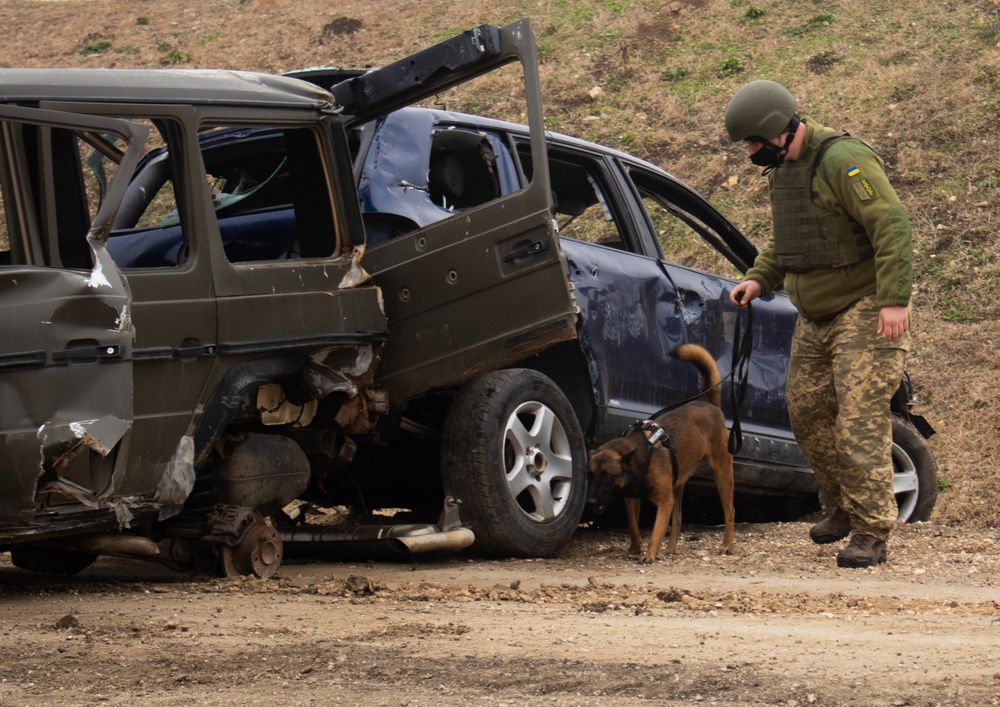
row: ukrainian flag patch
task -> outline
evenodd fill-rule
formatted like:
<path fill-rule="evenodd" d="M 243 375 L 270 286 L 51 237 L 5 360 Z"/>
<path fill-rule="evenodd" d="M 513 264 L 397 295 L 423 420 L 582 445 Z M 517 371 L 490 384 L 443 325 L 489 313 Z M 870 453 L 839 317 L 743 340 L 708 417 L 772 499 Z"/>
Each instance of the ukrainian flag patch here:
<path fill-rule="evenodd" d="M 848 177 L 853 177 L 860 174 L 860 169 L 856 166 L 852 166 L 846 169 L 846 173 Z"/>

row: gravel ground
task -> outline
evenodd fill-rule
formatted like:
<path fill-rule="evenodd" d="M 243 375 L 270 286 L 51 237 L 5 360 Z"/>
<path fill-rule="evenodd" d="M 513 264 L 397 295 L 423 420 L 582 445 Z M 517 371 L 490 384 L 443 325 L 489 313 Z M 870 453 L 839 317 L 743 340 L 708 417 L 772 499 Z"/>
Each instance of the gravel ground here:
<path fill-rule="evenodd" d="M 736 555 L 718 556 L 721 528 L 687 527 L 677 554 L 644 566 L 625 556 L 626 531 L 586 527 L 563 553 L 552 559 L 487 561 L 466 557 L 425 558 L 414 562 L 316 562 L 285 565 L 273 580 L 192 578 L 151 565 L 104 559 L 78 577 L 50 579 L 0 564 L 0 705 L 131 705 L 138 699 L 149 705 L 336 704 L 407 705 L 437 704 L 582 705 L 614 704 L 823 705 L 1000 705 L 1000 532 L 963 530 L 929 523 L 900 527 L 891 541 L 889 563 L 876 569 L 846 570 L 835 567 L 836 546 L 811 545 L 805 523 L 738 525 Z"/>

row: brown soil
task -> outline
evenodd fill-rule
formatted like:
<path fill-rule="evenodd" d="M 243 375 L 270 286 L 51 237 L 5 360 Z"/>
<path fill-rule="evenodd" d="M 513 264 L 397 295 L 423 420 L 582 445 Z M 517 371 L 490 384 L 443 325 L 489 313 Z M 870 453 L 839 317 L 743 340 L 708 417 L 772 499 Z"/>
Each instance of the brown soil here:
<path fill-rule="evenodd" d="M 807 540 L 807 523 L 738 526 L 736 555 L 719 557 L 720 528 L 689 527 L 676 554 L 646 567 L 625 556 L 626 531 L 586 528 L 557 559 L 477 561 L 459 557 L 403 562 L 286 564 L 273 581 L 193 579 L 150 565 L 103 559 L 79 577 L 51 580 L 0 564 L 0 705 L 147 705 L 334 704 L 409 705 L 441 704 L 552 705 L 657 704 L 786 705 L 984 705 L 1000 703 L 1000 532 L 959 530 L 930 523 L 899 527 L 890 545 L 890 562 L 876 569 L 837 570 L 833 558 L 838 546 L 814 546 Z"/>

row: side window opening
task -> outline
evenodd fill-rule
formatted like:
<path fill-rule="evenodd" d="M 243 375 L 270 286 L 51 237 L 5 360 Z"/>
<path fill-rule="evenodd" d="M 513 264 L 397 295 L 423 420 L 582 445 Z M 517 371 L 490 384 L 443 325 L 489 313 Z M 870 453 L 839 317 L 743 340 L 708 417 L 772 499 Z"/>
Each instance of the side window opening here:
<path fill-rule="evenodd" d="M 4 150 L 0 154 L 0 187 L 2 191 L 3 221 L 3 234 L 4 264 L 15 265 L 33 265 L 44 264 L 37 222 L 38 208 L 38 163 L 41 158 L 38 149 L 38 126 L 3 121 L 0 125 Z M 16 148 L 19 144 L 25 148 L 20 154 Z"/>
<path fill-rule="evenodd" d="M 434 131 L 428 174 L 428 188 L 431 199 L 435 204 L 448 211 L 470 208 L 489 202 L 501 196 L 496 154 L 488 139 L 482 133 L 456 129 Z"/>
<path fill-rule="evenodd" d="M 729 251 L 718 234 L 694 214 L 684 209 L 659 191 L 653 191 L 637 179 L 637 187 L 647 216 L 656 234 L 664 259 L 685 267 L 737 280 L 742 278 L 741 272 L 727 254 Z"/>
<path fill-rule="evenodd" d="M 352 145 L 357 144 L 363 160 L 357 179 L 368 248 L 374 248 L 467 211 L 481 207 L 529 186 L 519 178 L 513 144 L 503 128 L 486 121 L 522 122 L 526 104 L 524 70 L 520 62 L 513 62 L 444 90 L 434 96 L 398 109 L 352 132 Z M 461 114 L 471 108 L 472 115 Z"/>
<path fill-rule="evenodd" d="M 337 254 L 338 242 L 329 184 L 318 137 L 312 129 L 292 129 L 285 131 L 286 146 L 289 166 L 289 185 L 293 201 L 297 224 L 298 256 L 305 258 L 327 257 Z"/>
<path fill-rule="evenodd" d="M 352 164 L 354 164 L 356 171 L 360 171 L 362 166 L 359 162 L 358 158 L 366 152 L 379 122 L 373 120 L 353 127 L 346 133 L 349 153 Z"/>
<path fill-rule="evenodd" d="M 189 254 L 188 241 L 180 216 L 175 176 L 177 172 L 175 165 L 176 156 L 170 150 L 166 136 L 170 131 L 170 123 L 140 119 L 134 121 L 150 128 L 142 159 L 131 179 L 117 213 L 106 248 L 122 269 L 176 267 L 184 264 Z"/>
<path fill-rule="evenodd" d="M 123 153 L 124 146 L 115 142 L 121 139 L 111 135 L 98 135 L 53 128 L 51 135 L 53 162 L 52 183 L 55 218 L 54 228 L 48 235 L 55 238 L 54 249 L 58 254 L 58 261 L 66 268 L 86 269 L 92 266 L 90 250 L 86 238 L 91 224 L 105 198 L 108 184 L 114 176 Z M 55 260 L 49 254 L 47 261 Z"/>
<path fill-rule="evenodd" d="M 559 227 L 560 235 L 609 247 L 627 250 L 620 227 L 615 218 L 598 170 L 584 158 L 575 159 L 570 155 L 549 150 L 549 166 L 553 208 Z M 525 173 L 530 176 L 533 170 L 527 144 L 518 144 L 518 152 Z"/>
<path fill-rule="evenodd" d="M 220 127 L 203 133 L 201 137 L 203 159 L 225 253 L 230 262 L 236 263 L 294 258 L 328 257 L 337 253 L 337 234 L 330 193 L 318 137 L 311 128 L 295 128 L 248 131 L 240 128 Z"/>
<path fill-rule="evenodd" d="M 21 148 L 8 153 L 0 166 L 3 195 L 2 231 L 0 235 L 0 264 L 26 264 L 86 270 L 93 266 L 91 251 L 86 239 L 94 219 L 106 197 L 108 184 L 113 179 L 127 147 L 126 140 L 119 136 L 76 129 L 29 124 L 3 123 L 2 130 L 5 138 Z M 15 182 L 20 198 L 12 201 Z"/>
<path fill-rule="evenodd" d="M 520 189 L 515 162 L 508 144 L 498 132 L 442 123 L 429 130 L 429 143 L 417 139 L 413 145 L 401 148 L 398 144 L 411 138 L 401 132 L 410 128 L 407 122 L 390 119 L 384 122 L 376 139 L 382 142 L 370 150 L 360 182 L 360 192 L 368 246 L 374 247 L 459 213 L 488 203 Z M 394 160 L 378 160 L 377 152 L 387 147 L 393 150 Z"/>
<path fill-rule="evenodd" d="M 520 189 L 515 162 L 508 145 L 497 132 L 443 124 L 430 130 L 430 141 L 404 148 L 397 147 L 398 141 L 407 139 L 399 133 L 408 123 L 390 119 L 381 126 L 382 131 L 376 139 L 393 148 L 395 161 L 378 159 L 377 154 L 383 145 L 373 146 L 366 160 L 359 189 L 368 246 L 375 247 L 463 211 L 486 204 Z M 391 173 L 386 164 L 396 167 Z"/>

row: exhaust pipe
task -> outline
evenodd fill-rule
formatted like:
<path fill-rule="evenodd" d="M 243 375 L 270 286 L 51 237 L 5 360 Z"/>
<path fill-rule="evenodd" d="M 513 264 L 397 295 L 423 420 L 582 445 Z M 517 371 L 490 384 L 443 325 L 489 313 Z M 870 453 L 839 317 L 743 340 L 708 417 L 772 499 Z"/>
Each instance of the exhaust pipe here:
<path fill-rule="evenodd" d="M 401 525 L 368 525 L 343 530 L 336 528 L 311 528 L 279 531 L 286 556 L 300 557 L 321 554 L 327 556 L 365 556 L 378 555 L 403 556 L 435 552 L 454 552 L 471 546 L 476 538 L 469 528 L 460 528 L 448 531 L 440 531 L 436 525 L 405 524 Z"/>
<path fill-rule="evenodd" d="M 75 537 L 65 542 L 65 546 L 71 549 L 98 555 L 104 555 L 147 560 L 161 560 L 161 549 L 155 542 L 145 537 L 130 535 L 94 534 Z"/>
<path fill-rule="evenodd" d="M 448 496 L 438 525 L 423 524 L 375 525 L 360 526 L 344 529 L 333 527 L 303 527 L 279 531 L 283 543 L 286 556 L 306 557 L 319 554 L 338 557 L 407 556 L 435 552 L 455 552 L 471 546 L 476 539 L 472 529 L 462 527 L 458 514 L 458 500 Z"/>

